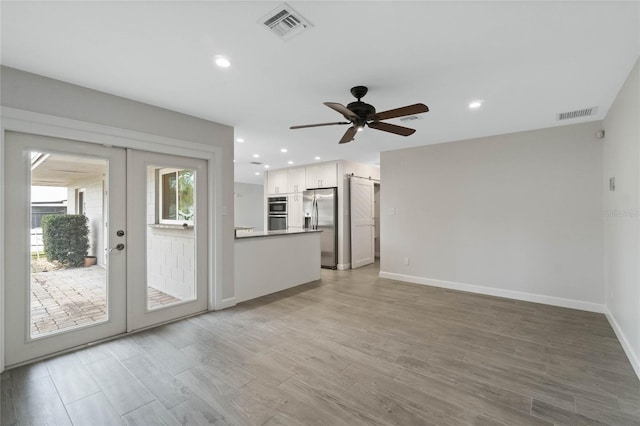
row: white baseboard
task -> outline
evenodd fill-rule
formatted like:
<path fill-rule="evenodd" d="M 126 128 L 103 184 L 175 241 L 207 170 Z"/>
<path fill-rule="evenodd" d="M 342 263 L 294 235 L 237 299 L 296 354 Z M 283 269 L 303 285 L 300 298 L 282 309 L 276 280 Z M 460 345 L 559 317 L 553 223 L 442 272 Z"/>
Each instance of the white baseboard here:
<path fill-rule="evenodd" d="M 475 293 L 500 297 L 544 304 L 575 309 L 600 313 L 604 313 L 604 305 L 600 304 L 582 301 L 522 292 L 490 287 L 432 279 L 414 276 L 385 272 L 381 271 L 379 275 L 381 278 L 432 286 Z"/>
<path fill-rule="evenodd" d="M 236 305 L 236 301 L 235 297 L 231 297 L 231 298 L 224 299 L 219 302 L 215 307 L 214 310 L 220 310 L 232 307 Z"/>
<path fill-rule="evenodd" d="M 344 264 L 337 264 L 337 270 L 346 270 L 351 269 L 351 263 L 348 263 Z"/>
<path fill-rule="evenodd" d="M 624 350 L 635 372 L 640 380 L 640 359 L 636 353 L 635 353 L 626 336 L 623 332 L 612 313 L 611 313 L 605 304 L 605 315 L 614 331 Z"/>

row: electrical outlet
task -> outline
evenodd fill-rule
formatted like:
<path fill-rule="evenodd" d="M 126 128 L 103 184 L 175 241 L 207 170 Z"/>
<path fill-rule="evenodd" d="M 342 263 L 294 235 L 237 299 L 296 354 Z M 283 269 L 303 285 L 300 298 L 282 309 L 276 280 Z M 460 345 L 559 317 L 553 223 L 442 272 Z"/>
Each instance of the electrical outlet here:
<path fill-rule="evenodd" d="M 409 265 L 409 258 L 405 257 L 404 259 L 403 257 L 403 264 L 405 265 Z"/>

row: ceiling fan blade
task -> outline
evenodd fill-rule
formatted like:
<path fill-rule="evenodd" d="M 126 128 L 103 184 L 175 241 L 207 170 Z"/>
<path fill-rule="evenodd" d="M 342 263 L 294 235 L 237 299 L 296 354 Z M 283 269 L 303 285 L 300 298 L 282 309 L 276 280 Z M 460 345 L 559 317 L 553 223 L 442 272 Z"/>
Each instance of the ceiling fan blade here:
<path fill-rule="evenodd" d="M 358 119 L 358 116 L 346 107 L 339 103 L 331 102 L 324 102 L 324 105 L 328 106 L 328 107 L 333 109 L 341 114 L 346 118 L 353 121 L 353 120 Z"/>
<path fill-rule="evenodd" d="M 291 126 L 290 129 L 297 129 L 313 127 L 328 126 L 333 125 L 337 125 L 352 124 L 349 122 L 331 122 L 329 123 L 322 123 L 305 125 L 301 125 Z"/>
<path fill-rule="evenodd" d="M 373 120 L 385 120 L 387 119 L 405 116 L 428 112 L 429 108 L 423 104 L 419 103 L 403 107 L 385 111 L 376 113 L 368 119 Z"/>
<path fill-rule="evenodd" d="M 369 127 L 374 129 L 392 133 L 399 135 L 406 136 L 412 135 L 417 130 L 409 128 L 387 123 L 374 121 L 374 122 L 367 123 Z"/>
<path fill-rule="evenodd" d="M 345 133 L 339 142 L 339 144 L 347 143 L 353 140 L 356 133 L 357 133 L 357 130 L 354 125 L 354 127 L 350 127 Z"/>

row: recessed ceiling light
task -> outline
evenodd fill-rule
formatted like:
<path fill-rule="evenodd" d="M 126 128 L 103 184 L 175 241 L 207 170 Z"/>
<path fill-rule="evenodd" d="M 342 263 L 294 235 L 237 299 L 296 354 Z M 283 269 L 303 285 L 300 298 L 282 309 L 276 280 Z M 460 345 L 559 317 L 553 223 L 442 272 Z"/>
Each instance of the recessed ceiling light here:
<path fill-rule="evenodd" d="M 260 157 L 259 154 L 253 154 L 253 158 L 259 158 Z"/>
<path fill-rule="evenodd" d="M 322 158 L 318 156 L 317 156 L 313 158 L 316 160 L 320 160 Z"/>
<path fill-rule="evenodd" d="M 483 101 L 481 100 L 476 100 L 471 102 L 470 102 L 468 106 L 471 109 L 476 109 L 481 107 L 483 103 Z"/>
<path fill-rule="evenodd" d="M 283 148 L 279 151 L 283 153 L 285 153 L 289 151 L 285 148 Z"/>
<path fill-rule="evenodd" d="M 255 175 L 258 176 L 262 173 L 259 172 L 255 172 Z"/>
<path fill-rule="evenodd" d="M 214 58 L 214 59 L 217 66 L 223 68 L 227 68 L 231 65 L 230 61 L 226 58 L 222 56 L 219 55 Z"/>
<path fill-rule="evenodd" d="M 294 163 L 293 161 L 288 161 L 289 166 L 290 165 Z"/>
<path fill-rule="evenodd" d="M 239 137 L 236 141 L 239 143 L 243 143 L 244 141 L 244 139 L 240 138 Z"/>
<path fill-rule="evenodd" d="M 271 166 L 267 165 L 264 165 L 264 168 L 268 168 Z"/>

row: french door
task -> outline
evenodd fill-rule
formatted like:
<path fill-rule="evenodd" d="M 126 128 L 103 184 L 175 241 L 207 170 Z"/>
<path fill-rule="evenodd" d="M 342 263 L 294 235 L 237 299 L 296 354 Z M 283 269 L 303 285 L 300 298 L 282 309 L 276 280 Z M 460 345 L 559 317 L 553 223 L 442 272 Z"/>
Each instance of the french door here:
<path fill-rule="evenodd" d="M 5 362 L 9 366 L 98 340 L 206 310 L 207 290 L 207 161 L 21 133 L 6 132 L 5 137 L 5 284 Z"/>

